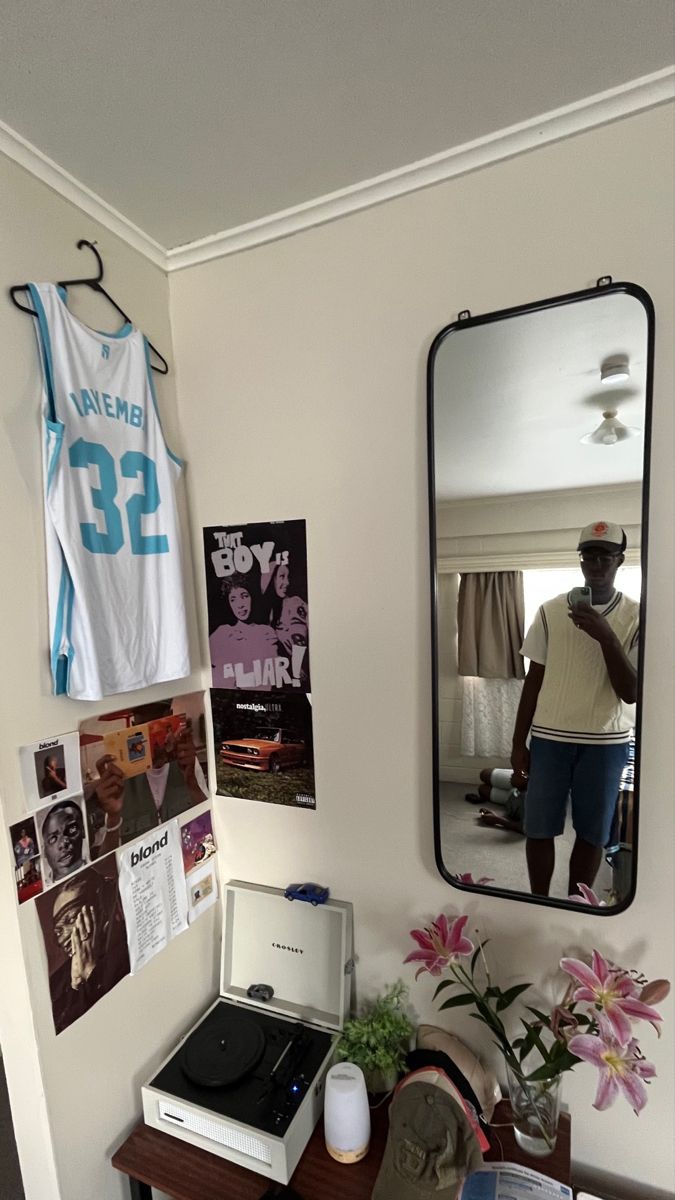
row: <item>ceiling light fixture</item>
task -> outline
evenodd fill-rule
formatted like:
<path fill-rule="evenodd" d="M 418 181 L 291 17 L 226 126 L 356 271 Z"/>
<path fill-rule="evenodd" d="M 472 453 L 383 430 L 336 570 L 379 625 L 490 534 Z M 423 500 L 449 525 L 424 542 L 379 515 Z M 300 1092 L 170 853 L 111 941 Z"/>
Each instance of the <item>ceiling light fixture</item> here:
<path fill-rule="evenodd" d="M 608 409 L 602 413 L 604 419 L 598 427 L 592 432 L 583 436 L 580 440 L 583 444 L 612 445 L 638 435 L 641 431 L 637 428 L 625 426 L 617 417 L 617 409 Z"/>
<path fill-rule="evenodd" d="M 601 383 L 605 385 L 626 382 L 630 377 L 630 371 L 627 359 L 620 359 L 608 361 L 601 366 Z"/>

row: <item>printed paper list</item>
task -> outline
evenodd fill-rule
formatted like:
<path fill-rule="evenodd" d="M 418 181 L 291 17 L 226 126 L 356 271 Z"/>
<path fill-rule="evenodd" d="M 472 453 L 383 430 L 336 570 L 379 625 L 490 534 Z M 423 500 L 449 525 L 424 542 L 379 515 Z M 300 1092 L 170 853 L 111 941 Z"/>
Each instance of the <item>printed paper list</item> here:
<path fill-rule="evenodd" d="M 119 853 L 119 885 L 127 929 L 128 945 L 132 973 L 136 973 L 174 937 L 187 928 L 188 922 L 186 889 L 183 872 L 182 853 L 177 821 L 172 821 Z"/>

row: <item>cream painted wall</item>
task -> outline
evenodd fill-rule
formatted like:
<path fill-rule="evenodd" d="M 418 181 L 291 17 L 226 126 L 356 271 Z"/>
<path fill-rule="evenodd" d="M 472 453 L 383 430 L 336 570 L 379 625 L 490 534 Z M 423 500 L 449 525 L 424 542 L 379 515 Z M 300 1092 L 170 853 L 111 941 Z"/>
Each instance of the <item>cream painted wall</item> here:
<path fill-rule="evenodd" d="M 191 462 L 191 506 L 195 547 L 203 524 L 305 517 L 308 525 L 317 794 L 316 813 L 217 800 L 224 873 L 280 885 L 292 877 L 320 878 L 355 905 L 358 986 L 361 997 L 410 970 L 400 964 L 410 945 L 406 930 L 440 910 L 466 910 L 490 936 L 502 979 L 551 980 L 557 952 L 599 948 L 654 975 L 673 974 L 673 845 L 673 771 L 672 610 L 673 280 L 673 107 L 645 114 L 247 253 L 187 270 L 170 277 L 171 308 L 184 448 Z M 637 899 L 628 913 L 602 921 L 585 912 L 568 914 L 451 892 L 436 872 L 432 851 L 430 662 L 425 439 L 425 357 L 434 334 L 464 307 L 480 312 L 577 289 L 606 272 L 641 284 L 653 295 L 658 320 L 651 525 L 655 569 L 650 580 L 644 754 L 644 811 Z M 673 1002 L 661 1044 L 645 1038 L 660 1068 L 649 1108 L 638 1121 L 622 1102 L 609 1115 L 593 1112 L 594 1071 L 580 1070 L 564 1084 L 574 1116 L 573 1152 L 581 1173 L 601 1172 L 642 1182 L 633 1190 L 644 1200 L 650 1187 L 665 1195 L 673 1191 Z M 411 993 L 420 1016 L 432 1017 L 432 988 L 420 980 Z M 649 822 L 650 798 L 662 801 L 663 823 Z M 455 1022 L 477 1044 L 476 1022 Z"/>
<path fill-rule="evenodd" d="M 0 851 L 0 957 L 3 973 L 0 995 L 0 1039 L 7 1072 L 27 1200 L 122 1200 L 129 1192 L 109 1163 L 107 1156 L 140 1113 L 140 1084 L 159 1060 L 160 1051 L 216 993 L 217 920 L 211 911 L 136 977 L 125 979 L 83 1019 L 56 1038 L 51 1020 L 46 967 L 34 903 L 17 908 L 6 826 L 24 813 L 16 747 L 47 735 L 73 730 L 83 715 L 115 707 L 109 702 L 88 705 L 49 695 L 41 495 L 38 357 L 32 320 L 12 307 L 5 289 L 25 279 L 52 279 L 90 273 L 91 257 L 74 249 L 78 238 L 98 239 L 105 263 L 107 287 L 172 363 L 173 357 L 165 275 L 17 166 L 0 157 L 0 253 L 3 299 L 0 309 L 0 353 L 4 369 L 0 425 L 0 493 L 2 497 L 2 552 L 1 627 L 4 632 L 0 759 L 1 822 Z M 184 451 L 172 375 L 157 384 L 168 436 L 178 452 Z M 80 291 L 72 297 L 78 315 L 91 324 L 112 329 L 116 316 L 103 299 Z M 139 701 L 168 693 L 165 685 L 134 696 Z M 185 682 L 185 691 L 202 686 L 198 672 Z M 192 637 L 198 662 L 197 635 Z"/>

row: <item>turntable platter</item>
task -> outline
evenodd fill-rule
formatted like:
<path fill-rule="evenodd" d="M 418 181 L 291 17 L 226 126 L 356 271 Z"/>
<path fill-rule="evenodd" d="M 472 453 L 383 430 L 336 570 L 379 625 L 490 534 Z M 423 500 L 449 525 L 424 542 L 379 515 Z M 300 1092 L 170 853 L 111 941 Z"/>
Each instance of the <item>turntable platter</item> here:
<path fill-rule="evenodd" d="M 215 1088 L 231 1086 L 249 1074 L 258 1063 L 264 1053 L 266 1041 L 264 1032 L 249 1016 L 237 1013 L 226 1013 L 217 1024 L 197 1029 L 188 1039 L 183 1049 L 181 1066 L 184 1073 L 193 1084 L 204 1087 Z"/>

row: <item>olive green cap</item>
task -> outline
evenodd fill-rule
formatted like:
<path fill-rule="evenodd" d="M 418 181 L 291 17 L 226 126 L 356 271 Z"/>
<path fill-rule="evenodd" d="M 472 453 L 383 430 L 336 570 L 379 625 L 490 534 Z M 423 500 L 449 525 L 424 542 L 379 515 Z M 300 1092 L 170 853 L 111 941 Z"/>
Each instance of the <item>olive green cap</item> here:
<path fill-rule="evenodd" d="M 381 1166 L 372 1195 L 372 1200 L 455 1200 L 461 1183 L 468 1174 L 481 1166 L 483 1161 L 478 1142 L 465 1112 L 454 1098 L 433 1083 L 413 1081 L 397 1091 L 390 1108 L 388 1137 Z"/>

